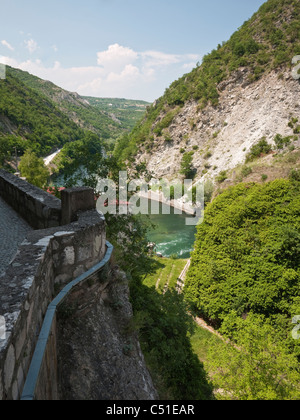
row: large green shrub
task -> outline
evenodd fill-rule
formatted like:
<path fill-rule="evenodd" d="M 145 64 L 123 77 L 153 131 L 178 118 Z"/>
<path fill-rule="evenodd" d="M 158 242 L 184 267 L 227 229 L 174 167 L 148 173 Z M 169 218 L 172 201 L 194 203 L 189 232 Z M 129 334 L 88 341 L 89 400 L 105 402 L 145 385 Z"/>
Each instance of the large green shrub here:
<path fill-rule="evenodd" d="M 219 323 L 232 310 L 236 311 L 240 316 L 251 311 L 269 316 L 289 313 L 290 308 L 300 289 L 300 207 L 299 182 L 284 180 L 276 180 L 262 185 L 251 185 L 241 184 L 225 191 L 209 204 L 205 213 L 204 223 L 199 226 L 191 267 L 187 278 L 185 292 L 187 297 L 201 313 Z"/>

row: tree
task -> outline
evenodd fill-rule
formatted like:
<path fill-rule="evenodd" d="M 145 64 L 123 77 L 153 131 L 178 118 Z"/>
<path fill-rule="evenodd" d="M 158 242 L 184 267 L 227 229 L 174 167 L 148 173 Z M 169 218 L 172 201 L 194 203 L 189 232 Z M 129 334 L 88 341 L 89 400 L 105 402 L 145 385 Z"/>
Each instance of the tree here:
<path fill-rule="evenodd" d="M 225 347 L 211 345 L 208 358 L 210 367 L 214 372 L 214 385 L 224 391 L 220 394 L 219 399 L 258 400 L 298 400 L 300 396 L 300 376 L 297 357 L 289 352 L 288 346 L 285 345 L 286 337 L 280 337 L 271 325 L 265 322 L 263 317 L 252 314 L 249 314 L 246 320 L 237 317 L 235 313 L 231 313 L 224 322 L 222 331 L 230 331 L 231 342 L 228 341 Z"/>
<path fill-rule="evenodd" d="M 58 158 L 58 166 L 62 174 L 64 179 L 63 183 L 65 187 L 71 187 L 79 185 L 89 186 L 95 189 L 100 178 L 107 178 L 109 170 L 108 161 L 105 157 L 104 145 L 97 135 L 91 132 L 88 132 L 83 139 L 68 143 L 64 146 Z"/>
<path fill-rule="evenodd" d="M 40 188 L 44 187 L 46 185 L 49 175 L 50 175 L 48 170 L 44 163 L 42 158 L 38 158 L 36 154 L 32 150 L 27 150 L 20 160 L 19 169 L 22 177 L 26 178 L 28 182 Z"/>
<path fill-rule="evenodd" d="M 195 174 L 195 170 L 194 170 L 192 162 L 193 162 L 193 152 L 188 152 L 190 153 L 184 153 L 183 157 L 182 157 L 180 174 L 184 176 L 187 179 L 193 179 Z"/>

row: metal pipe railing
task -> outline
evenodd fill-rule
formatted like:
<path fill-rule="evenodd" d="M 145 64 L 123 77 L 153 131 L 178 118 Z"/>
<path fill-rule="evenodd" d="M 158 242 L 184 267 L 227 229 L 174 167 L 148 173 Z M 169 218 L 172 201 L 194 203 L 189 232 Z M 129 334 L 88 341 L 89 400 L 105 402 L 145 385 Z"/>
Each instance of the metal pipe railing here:
<path fill-rule="evenodd" d="M 36 388 L 38 381 L 47 346 L 48 341 L 57 309 L 58 305 L 60 305 L 65 298 L 75 286 L 93 276 L 109 262 L 113 251 L 113 246 L 106 240 L 106 245 L 107 249 L 104 257 L 100 262 L 90 269 L 65 286 L 63 289 L 48 306 L 47 310 L 39 336 L 31 362 L 30 366 L 23 389 L 21 400 L 34 400 L 35 398 Z"/>

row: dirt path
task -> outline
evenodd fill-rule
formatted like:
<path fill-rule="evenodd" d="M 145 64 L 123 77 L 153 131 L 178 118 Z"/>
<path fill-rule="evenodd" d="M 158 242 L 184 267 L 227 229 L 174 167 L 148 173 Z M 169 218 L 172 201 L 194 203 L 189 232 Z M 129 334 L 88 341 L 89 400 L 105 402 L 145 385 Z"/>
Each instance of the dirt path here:
<path fill-rule="evenodd" d="M 215 329 L 207 324 L 203 319 L 198 317 L 194 317 L 194 321 L 202 328 L 207 330 L 213 334 L 217 336 L 224 341 L 226 341 Z"/>
<path fill-rule="evenodd" d="M 191 259 L 189 259 L 178 279 L 177 282 L 176 291 L 177 289 L 178 293 L 182 293 L 186 276 L 191 263 Z M 198 317 L 194 317 L 194 321 L 202 328 L 207 330 L 213 334 L 217 336 L 224 341 L 225 341 L 223 337 L 212 327 L 207 324 L 202 318 Z"/>

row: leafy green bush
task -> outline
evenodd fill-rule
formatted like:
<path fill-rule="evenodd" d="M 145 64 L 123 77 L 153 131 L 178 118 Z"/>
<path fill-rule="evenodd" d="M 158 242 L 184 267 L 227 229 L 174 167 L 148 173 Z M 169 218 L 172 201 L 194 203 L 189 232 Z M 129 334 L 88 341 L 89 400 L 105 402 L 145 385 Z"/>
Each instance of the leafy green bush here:
<path fill-rule="evenodd" d="M 292 182 L 293 181 L 299 182 L 300 180 L 300 170 L 294 169 L 293 169 L 290 171 L 289 178 Z"/>
<path fill-rule="evenodd" d="M 19 169 L 22 177 L 25 177 L 28 182 L 40 188 L 44 187 L 49 179 L 50 175 L 48 168 L 44 164 L 43 159 L 38 157 L 33 151 L 27 150 L 20 160 Z"/>
<path fill-rule="evenodd" d="M 253 185 L 240 184 L 225 191 L 207 206 L 204 221 L 199 227 L 194 251 L 185 289 L 186 298 L 205 316 L 220 324 L 230 311 L 236 311 L 238 316 L 252 312 L 279 320 L 281 316 L 292 317 L 291 308 L 298 295 L 300 284 L 300 193 L 300 183 L 287 180 L 276 180 L 265 184 Z"/>
<path fill-rule="evenodd" d="M 298 400 L 300 396 L 298 361 L 296 355 L 290 354 L 289 350 L 284 344 L 286 339 L 285 335 L 278 335 L 277 331 L 270 325 L 264 322 L 264 318 L 253 314 L 249 315 L 245 320 L 236 317 L 234 312 L 227 317 L 222 329 L 223 333 L 229 332 L 230 339 L 239 345 L 234 347 L 232 342 L 228 341 L 226 347 L 222 347 L 211 344 L 208 357 L 210 370 L 214 372 L 214 387 L 223 390 L 217 399 L 234 400 Z"/>
<path fill-rule="evenodd" d="M 248 166 L 243 166 L 241 171 L 241 175 L 243 178 L 248 176 L 249 175 L 253 172 L 252 168 Z"/>
<path fill-rule="evenodd" d="M 300 379 L 298 365 L 300 350 L 299 340 L 293 339 L 291 321 L 294 316 L 300 313 L 299 289 L 300 285 L 300 179 L 298 171 L 292 171 L 292 180 L 280 179 L 264 184 L 240 184 L 226 190 L 207 206 L 203 223 L 199 226 L 190 268 L 187 277 L 184 290 L 186 299 L 192 304 L 195 310 L 215 325 L 223 335 L 231 340 L 226 351 L 214 353 L 210 359 L 211 367 L 216 374 L 214 378 L 215 386 L 225 389 L 220 398 L 231 399 L 299 399 L 300 391 L 299 387 Z"/>
<path fill-rule="evenodd" d="M 204 156 L 203 155 L 204 159 L 208 159 L 212 156 L 212 152 L 211 151 L 207 151 L 209 152 L 206 152 Z"/>
<path fill-rule="evenodd" d="M 225 171 L 221 171 L 216 178 L 216 181 L 221 184 L 222 183 L 227 179 L 227 171 L 223 170 Z"/>
<path fill-rule="evenodd" d="M 250 162 L 259 157 L 262 155 L 270 153 L 272 150 L 272 148 L 270 144 L 268 144 L 265 137 L 263 137 L 260 141 L 252 146 L 249 153 L 246 156 L 246 162 Z"/>
<path fill-rule="evenodd" d="M 286 137 L 281 136 L 283 135 L 277 134 L 274 139 L 274 141 L 278 150 L 280 150 L 287 146 L 291 143 L 291 138 L 290 136 Z"/>

